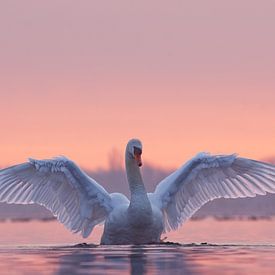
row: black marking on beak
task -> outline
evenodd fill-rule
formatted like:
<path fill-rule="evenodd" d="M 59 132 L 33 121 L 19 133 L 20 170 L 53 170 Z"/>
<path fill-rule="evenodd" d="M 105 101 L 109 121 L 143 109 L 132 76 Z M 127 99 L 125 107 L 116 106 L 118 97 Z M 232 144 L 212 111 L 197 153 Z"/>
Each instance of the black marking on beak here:
<path fill-rule="evenodd" d="M 134 157 L 137 162 L 138 166 L 140 167 L 142 166 L 142 162 L 141 157 L 142 151 L 141 149 L 134 146 Z"/>
<path fill-rule="evenodd" d="M 142 150 L 139 148 L 134 146 L 134 155 L 141 155 L 142 154 Z"/>

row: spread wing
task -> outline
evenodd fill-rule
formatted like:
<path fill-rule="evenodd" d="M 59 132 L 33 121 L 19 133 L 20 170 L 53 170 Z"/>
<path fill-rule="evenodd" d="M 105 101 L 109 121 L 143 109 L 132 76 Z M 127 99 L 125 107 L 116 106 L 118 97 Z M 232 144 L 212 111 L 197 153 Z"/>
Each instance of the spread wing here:
<path fill-rule="evenodd" d="M 30 159 L 28 162 L 0 170 L 0 201 L 3 202 L 21 204 L 29 204 L 36 203 L 44 206 L 52 212 L 54 216 L 70 230 L 75 233 L 81 232 L 83 237 L 88 237 L 95 225 L 105 220 L 107 214 L 112 210 L 111 196 L 106 192 L 106 190 L 87 175 L 76 165 L 70 160 L 64 157 L 60 157 L 50 160 L 38 160 Z"/>
<path fill-rule="evenodd" d="M 217 198 L 234 198 L 253 197 L 257 195 L 264 195 L 268 192 L 275 193 L 275 166 L 270 164 L 249 159 L 237 157 L 236 155 L 211 155 L 204 153 L 200 153 L 157 185 L 155 192 L 151 195 L 151 199 L 162 211 L 164 216 L 165 230 L 168 231 L 177 229 L 183 222 L 189 218 L 203 205 L 207 202 Z"/>

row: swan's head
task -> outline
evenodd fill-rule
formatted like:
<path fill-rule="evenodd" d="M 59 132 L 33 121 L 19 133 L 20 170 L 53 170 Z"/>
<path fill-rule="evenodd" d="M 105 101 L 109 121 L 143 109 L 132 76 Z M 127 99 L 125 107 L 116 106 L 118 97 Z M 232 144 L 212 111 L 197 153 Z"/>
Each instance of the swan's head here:
<path fill-rule="evenodd" d="M 141 153 L 142 155 L 142 144 L 140 140 L 136 139 L 131 139 L 128 143 L 126 149 L 126 156 L 131 159 L 134 159 L 139 167 L 142 166 Z"/>

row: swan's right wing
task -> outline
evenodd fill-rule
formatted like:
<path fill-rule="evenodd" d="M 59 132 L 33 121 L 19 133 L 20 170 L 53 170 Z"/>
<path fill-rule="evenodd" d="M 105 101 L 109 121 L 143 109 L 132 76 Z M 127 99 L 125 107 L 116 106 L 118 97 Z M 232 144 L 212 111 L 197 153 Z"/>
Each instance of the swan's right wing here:
<path fill-rule="evenodd" d="M 0 171 L 0 201 L 3 202 L 21 204 L 29 204 L 36 203 L 44 206 L 52 212 L 54 216 L 70 230 L 75 233 L 81 232 L 83 238 L 88 237 L 95 225 L 104 221 L 109 212 L 112 210 L 112 201 L 110 196 L 106 190 L 87 175 L 76 165 L 70 160 L 64 157 L 60 157 L 50 160 L 36 160 L 30 159 L 29 162 L 13 166 Z"/>

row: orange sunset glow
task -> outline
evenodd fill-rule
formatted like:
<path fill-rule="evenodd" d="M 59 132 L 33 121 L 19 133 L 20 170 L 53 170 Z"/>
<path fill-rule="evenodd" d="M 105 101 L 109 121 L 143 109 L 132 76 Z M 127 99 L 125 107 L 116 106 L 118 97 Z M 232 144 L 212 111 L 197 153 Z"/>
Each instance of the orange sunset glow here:
<path fill-rule="evenodd" d="M 84 168 L 94 169 L 108 166 L 108 156 L 113 147 L 123 154 L 128 138 L 137 137 L 143 141 L 145 162 L 166 168 L 177 167 L 201 150 L 216 153 L 237 153 L 243 156 L 259 159 L 275 156 L 275 33 L 274 1 L 231 1 L 227 3 L 215 0 L 190 2 L 172 1 L 169 6 L 163 1 L 139 1 L 135 3 L 127 1 L 29 1 L 6 1 L 0 4 L 0 31 L 1 35 L 0 64 L 0 114 L 1 120 L 0 153 L 0 167 L 25 161 L 28 157 L 47 158 L 58 155 L 66 155 Z"/>

